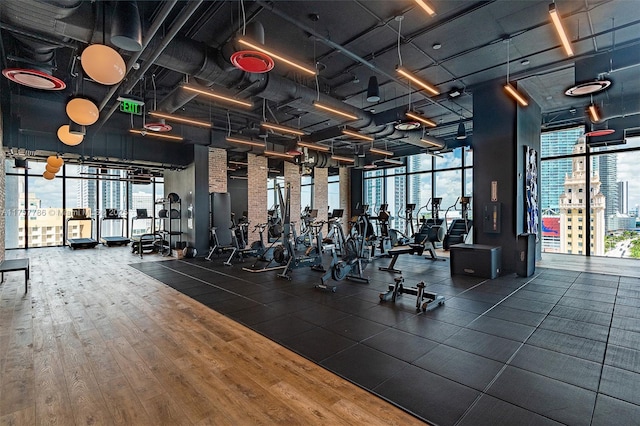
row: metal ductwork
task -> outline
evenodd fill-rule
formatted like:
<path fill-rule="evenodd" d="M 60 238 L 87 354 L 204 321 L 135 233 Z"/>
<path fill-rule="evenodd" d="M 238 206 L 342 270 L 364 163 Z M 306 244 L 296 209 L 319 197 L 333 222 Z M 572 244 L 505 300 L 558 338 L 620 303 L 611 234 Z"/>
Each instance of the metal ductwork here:
<path fill-rule="evenodd" d="M 637 45 L 627 47 L 610 52 L 601 53 L 591 57 L 575 61 L 575 82 L 578 84 L 586 84 L 603 79 L 611 79 L 615 85 L 616 73 L 621 72 L 636 67 L 640 67 L 640 50 Z M 605 121 L 616 118 L 623 118 L 632 115 L 640 114 L 640 99 L 628 97 L 631 99 L 605 102 L 601 107 L 602 121 Z"/>
<path fill-rule="evenodd" d="M 187 75 L 206 86 L 218 85 L 233 89 L 241 89 L 245 94 L 262 98 L 310 113 L 326 116 L 312 104 L 316 101 L 349 112 L 357 116 L 358 120 L 350 122 L 349 126 L 357 129 L 364 134 L 377 135 L 391 139 L 404 139 L 408 143 L 427 148 L 418 137 L 402 131 L 398 131 L 389 125 L 390 121 L 379 121 L 383 116 L 376 117 L 370 113 L 340 101 L 304 85 L 272 73 L 259 74 L 247 73 L 232 67 L 228 60 L 221 52 L 228 50 L 228 46 L 223 46 L 221 50 L 213 49 L 206 44 L 175 36 L 153 63 L 170 70 Z M 86 19 L 87 14 L 74 13 L 81 8 L 87 7 L 87 2 L 75 1 L 56 1 L 41 2 L 33 0 L 24 1 L 3 1 L 0 12 L 18 17 L 11 22 L 18 27 L 34 28 L 41 33 L 58 38 L 70 38 L 88 44 L 94 36 L 94 20 Z M 172 112 L 183 106 L 195 96 L 182 90 L 174 90 L 169 96 L 160 102 L 160 109 Z M 34 16 L 38 23 L 30 22 L 26 24 L 20 21 L 22 16 Z M 163 41 L 153 38 L 147 49 L 152 50 Z"/>

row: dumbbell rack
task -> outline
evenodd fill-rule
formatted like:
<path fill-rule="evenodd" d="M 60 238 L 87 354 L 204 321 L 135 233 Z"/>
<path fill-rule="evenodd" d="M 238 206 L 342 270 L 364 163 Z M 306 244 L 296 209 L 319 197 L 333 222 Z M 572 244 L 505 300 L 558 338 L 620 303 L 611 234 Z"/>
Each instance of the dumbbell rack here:
<path fill-rule="evenodd" d="M 175 242 L 179 240 L 182 233 L 181 210 L 181 202 L 180 198 L 170 197 L 169 198 L 156 200 L 155 204 L 163 207 L 159 212 L 158 217 L 160 221 L 160 229 L 159 231 L 162 236 L 162 240 L 159 242 L 160 246 L 158 252 L 165 257 L 171 255 L 171 250 L 175 247 Z M 161 215 L 162 211 L 166 214 Z"/>

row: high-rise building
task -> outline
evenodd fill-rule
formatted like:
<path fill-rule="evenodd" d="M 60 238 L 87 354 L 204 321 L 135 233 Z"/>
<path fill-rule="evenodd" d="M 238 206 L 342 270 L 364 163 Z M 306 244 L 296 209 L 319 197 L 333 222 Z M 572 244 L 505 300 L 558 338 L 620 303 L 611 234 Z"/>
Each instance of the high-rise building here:
<path fill-rule="evenodd" d="M 622 214 L 629 214 L 628 197 L 628 181 L 617 181 L 618 191 L 618 212 Z"/>
<path fill-rule="evenodd" d="M 607 202 L 605 208 L 605 218 L 606 230 L 609 231 L 617 229 L 616 213 L 618 212 L 618 195 L 617 172 L 617 154 L 604 154 L 596 157 L 598 166 L 598 170 L 601 181 L 601 191 Z"/>
<path fill-rule="evenodd" d="M 587 173 L 584 156 L 579 156 L 571 159 L 572 165 L 571 173 L 566 176 L 564 183 L 564 191 L 559 198 L 560 222 L 560 253 L 587 255 L 587 234 L 590 238 L 590 255 L 604 255 L 605 218 L 604 214 L 606 202 L 605 197 L 600 191 L 600 180 L 598 172 L 591 172 L 589 189 L 587 189 Z M 585 154 L 586 146 L 583 139 L 574 145 L 573 154 Z M 590 224 L 586 221 L 587 209 L 590 209 Z"/>
<path fill-rule="evenodd" d="M 541 193 L 540 202 L 539 206 L 541 211 L 549 211 L 558 212 L 560 196 L 564 191 L 564 177 L 572 172 L 572 160 L 565 158 L 556 160 L 544 161 L 541 164 L 539 180 L 544 189 Z M 550 157 L 570 154 L 579 138 L 584 134 L 584 127 L 577 127 L 558 131 L 541 133 L 541 158 L 546 158 Z"/>

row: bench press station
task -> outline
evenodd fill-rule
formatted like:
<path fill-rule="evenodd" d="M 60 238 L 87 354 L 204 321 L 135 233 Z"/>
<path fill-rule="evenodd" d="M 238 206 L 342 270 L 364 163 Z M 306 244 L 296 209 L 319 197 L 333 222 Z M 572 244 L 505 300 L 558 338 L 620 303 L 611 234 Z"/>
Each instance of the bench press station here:
<path fill-rule="evenodd" d="M 388 254 L 392 256 L 392 259 L 388 267 L 379 267 L 378 269 L 381 271 L 393 272 L 399 274 L 403 272 L 401 270 L 395 269 L 395 265 L 398 259 L 399 255 L 404 254 L 417 254 L 418 256 L 422 255 L 425 248 L 423 244 L 407 244 L 409 245 L 398 246 L 388 250 Z"/>

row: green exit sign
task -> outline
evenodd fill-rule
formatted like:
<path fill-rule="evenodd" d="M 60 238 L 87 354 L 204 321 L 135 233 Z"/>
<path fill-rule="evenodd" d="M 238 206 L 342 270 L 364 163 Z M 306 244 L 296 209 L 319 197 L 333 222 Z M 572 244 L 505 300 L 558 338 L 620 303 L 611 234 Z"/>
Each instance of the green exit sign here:
<path fill-rule="evenodd" d="M 143 115 L 144 102 L 143 100 L 128 96 L 127 97 L 123 96 L 119 96 L 117 99 L 120 103 L 120 111 L 125 113 L 137 115 Z"/>
<path fill-rule="evenodd" d="M 122 99 L 120 105 L 120 111 L 123 112 L 136 115 L 142 115 L 142 105 L 137 101 L 132 100 L 128 99 Z"/>

